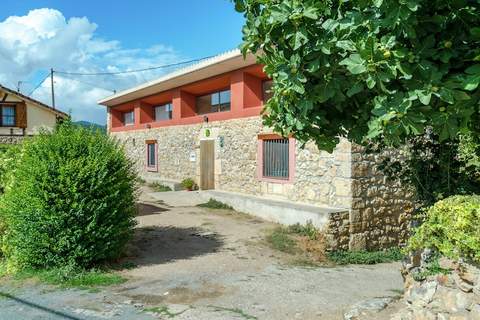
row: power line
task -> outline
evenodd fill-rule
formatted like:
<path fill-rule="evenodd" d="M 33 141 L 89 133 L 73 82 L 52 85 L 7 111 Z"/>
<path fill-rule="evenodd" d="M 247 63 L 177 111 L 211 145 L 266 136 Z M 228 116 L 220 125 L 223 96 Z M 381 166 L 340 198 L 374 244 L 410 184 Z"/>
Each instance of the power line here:
<path fill-rule="evenodd" d="M 50 73 L 49 73 L 43 78 L 44 79 L 40 81 L 42 82 L 39 82 L 37 86 L 27 95 L 29 97 L 41 86 L 46 79 L 48 79 L 49 76 L 50 78 Z"/>
<path fill-rule="evenodd" d="M 71 72 L 63 71 L 59 71 L 55 70 L 54 72 L 60 74 L 68 75 L 87 76 L 113 75 L 126 74 L 140 72 L 148 71 L 165 68 L 177 66 L 190 63 L 196 62 L 207 59 L 208 59 L 214 56 L 206 56 L 208 57 L 204 57 L 182 62 L 164 65 L 146 68 L 142 69 L 130 70 L 114 72 L 109 72 L 87 73 Z"/>

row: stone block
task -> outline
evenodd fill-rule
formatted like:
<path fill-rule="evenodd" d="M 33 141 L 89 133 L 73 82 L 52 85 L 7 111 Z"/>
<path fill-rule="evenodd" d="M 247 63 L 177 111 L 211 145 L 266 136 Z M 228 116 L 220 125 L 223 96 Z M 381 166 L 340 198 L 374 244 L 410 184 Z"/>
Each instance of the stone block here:
<path fill-rule="evenodd" d="M 365 235 L 363 234 L 357 233 L 359 234 L 352 234 L 350 235 L 349 246 L 349 250 L 355 251 L 367 249 L 367 240 Z"/>

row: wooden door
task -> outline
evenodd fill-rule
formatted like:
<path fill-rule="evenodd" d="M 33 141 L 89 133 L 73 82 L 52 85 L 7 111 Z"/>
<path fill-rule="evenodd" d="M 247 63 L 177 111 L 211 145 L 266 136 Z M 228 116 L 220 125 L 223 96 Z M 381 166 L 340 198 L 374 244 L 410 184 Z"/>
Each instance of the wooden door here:
<path fill-rule="evenodd" d="M 214 140 L 201 140 L 200 143 L 200 189 L 205 190 L 214 189 Z"/>

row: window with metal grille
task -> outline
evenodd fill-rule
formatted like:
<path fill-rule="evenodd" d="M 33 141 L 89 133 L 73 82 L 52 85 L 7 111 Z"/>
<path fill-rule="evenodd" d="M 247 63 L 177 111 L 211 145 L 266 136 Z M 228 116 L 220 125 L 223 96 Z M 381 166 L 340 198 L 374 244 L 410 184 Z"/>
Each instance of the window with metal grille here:
<path fill-rule="evenodd" d="M 263 145 L 263 177 L 267 178 L 282 179 L 289 179 L 289 139 L 266 139 L 262 141 Z"/>

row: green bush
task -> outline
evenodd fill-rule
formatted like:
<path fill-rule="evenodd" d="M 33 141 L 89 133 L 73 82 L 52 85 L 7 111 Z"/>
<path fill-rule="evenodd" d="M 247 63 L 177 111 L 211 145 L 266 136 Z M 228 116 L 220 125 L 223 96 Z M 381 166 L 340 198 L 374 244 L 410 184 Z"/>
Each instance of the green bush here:
<path fill-rule="evenodd" d="M 181 184 L 182 186 L 183 187 L 188 190 L 193 190 L 197 189 L 197 185 L 194 180 L 190 178 L 185 178 L 187 179 L 182 180 Z"/>
<path fill-rule="evenodd" d="M 212 198 L 210 198 L 208 202 L 196 205 L 199 207 L 209 208 L 212 209 L 216 209 L 233 210 L 233 206 L 232 208 L 231 206 L 219 201 Z"/>
<path fill-rule="evenodd" d="M 121 253 L 124 246 L 133 234 L 137 178 L 132 163 L 126 156 L 122 148 L 111 138 L 101 133 L 73 126 L 67 123 L 58 127 L 53 133 L 43 133 L 37 137 L 25 142 L 12 179 L 8 180 L 4 195 L 0 201 L 0 219 L 4 219 L 6 230 L 2 243 L 2 247 L 10 271 L 28 268 L 53 268 L 67 266 L 88 268 L 106 260 L 117 258 Z"/>
<path fill-rule="evenodd" d="M 452 259 L 465 258 L 476 262 L 480 262 L 480 195 L 474 195 L 472 196 L 453 196 L 439 201 L 429 208 L 426 214 L 425 220 L 410 239 L 408 249 L 413 250 L 428 248 L 436 250 L 441 254 Z"/>

